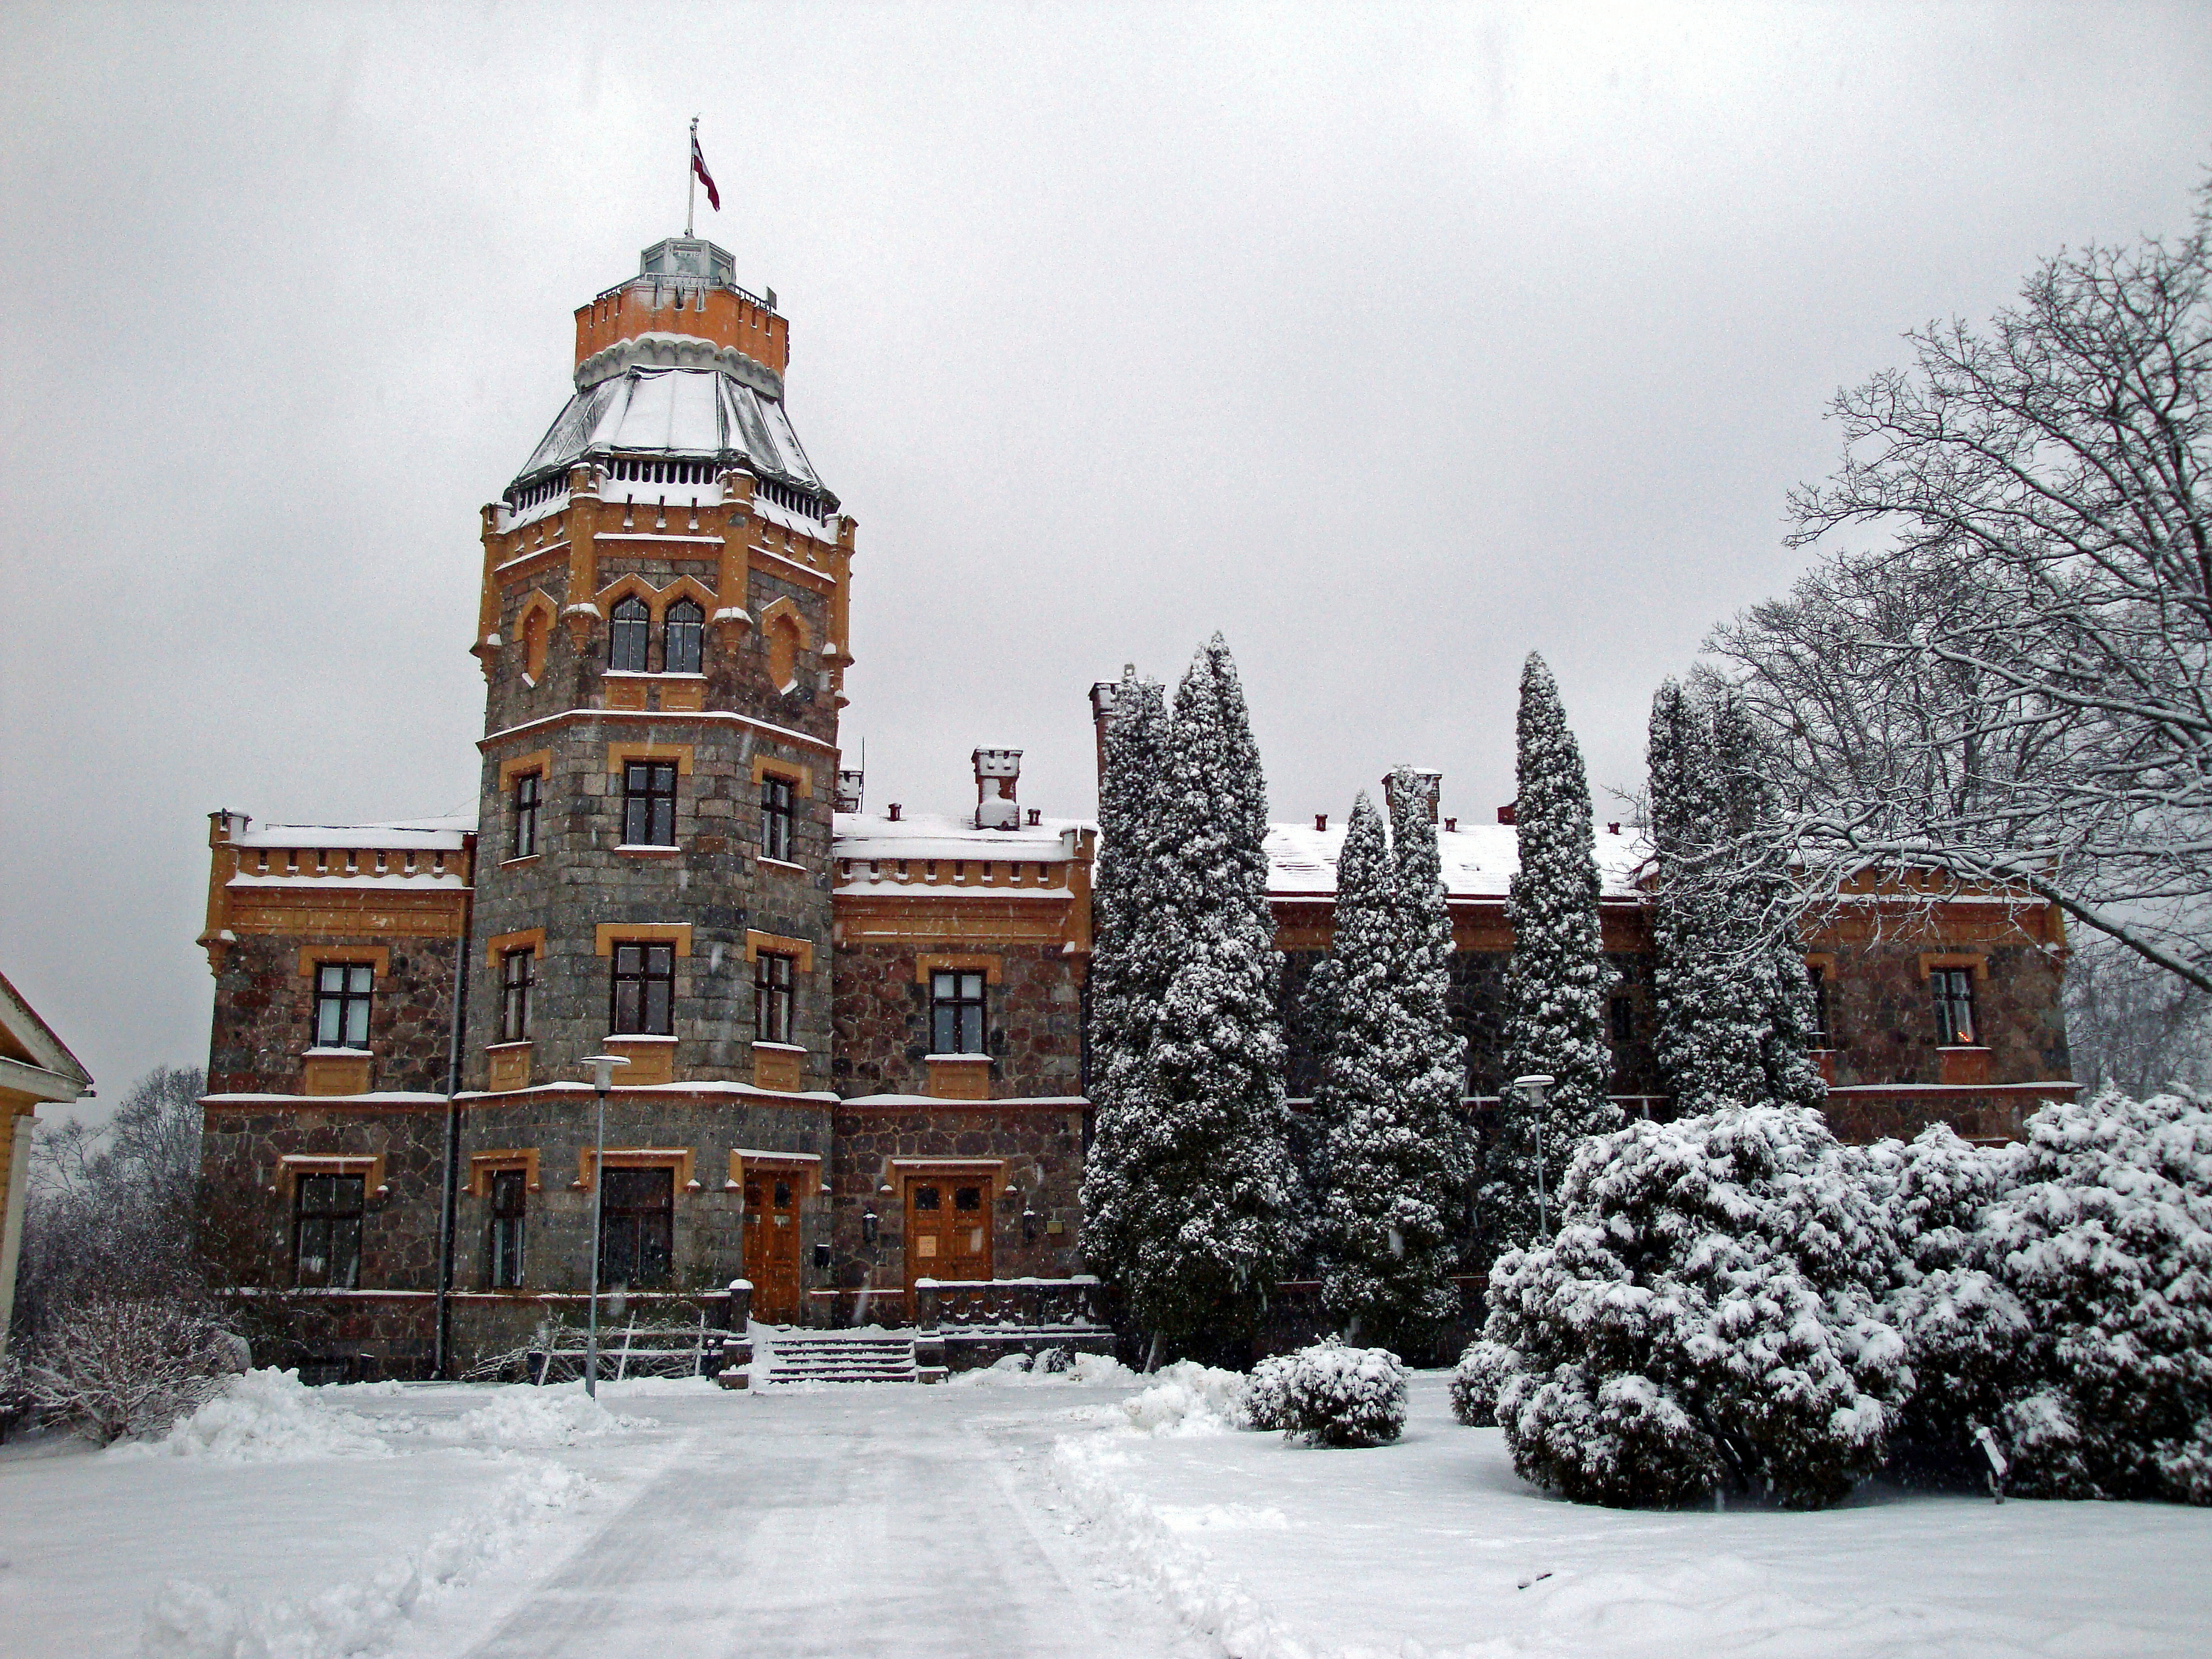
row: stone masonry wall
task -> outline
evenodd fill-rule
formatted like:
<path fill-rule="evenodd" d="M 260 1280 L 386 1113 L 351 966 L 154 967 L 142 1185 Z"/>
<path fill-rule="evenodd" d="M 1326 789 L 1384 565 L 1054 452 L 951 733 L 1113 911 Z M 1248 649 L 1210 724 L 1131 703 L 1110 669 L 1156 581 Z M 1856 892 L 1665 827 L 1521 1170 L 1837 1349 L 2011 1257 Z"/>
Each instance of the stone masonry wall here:
<path fill-rule="evenodd" d="M 1929 981 L 1920 973 L 1919 953 L 1936 947 L 1925 940 L 1907 939 L 1838 948 L 1828 1005 L 1837 1085 L 1941 1082 L 1936 1011 Z M 2025 1082 L 2066 1079 L 2070 1071 L 2061 992 L 2063 961 L 2025 942 L 1972 947 L 1987 957 L 1987 975 L 1973 984 L 1975 1008 L 1993 1080 Z"/>
<path fill-rule="evenodd" d="M 915 948 L 902 944 L 841 947 L 836 957 L 833 1025 L 834 1085 L 844 1096 L 927 1093 L 932 1037 L 930 988 L 917 981 Z M 1057 944 L 991 945 L 988 951 L 1001 960 L 1001 983 L 987 988 L 986 1046 L 992 1057 L 991 1092 L 997 1098 L 1079 1095 L 1082 1088 L 1081 1000 L 1077 964 Z"/>
<path fill-rule="evenodd" d="M 301 1054 L 313 1043 L 314 975 L 300 972 L 301 949 L 317 945 L 381 946 L 389 951 L 389 971 L 375 980 L 370 1012 L 371 1091 L 442 1092 L 446 1084 L 457 940 L 401 936 L 357 938 L 319 934 L 248 934 L 224 948 L 215 993 L 208 1072 L 210 1093 L 295 1093 L 301 1084 Z"/>

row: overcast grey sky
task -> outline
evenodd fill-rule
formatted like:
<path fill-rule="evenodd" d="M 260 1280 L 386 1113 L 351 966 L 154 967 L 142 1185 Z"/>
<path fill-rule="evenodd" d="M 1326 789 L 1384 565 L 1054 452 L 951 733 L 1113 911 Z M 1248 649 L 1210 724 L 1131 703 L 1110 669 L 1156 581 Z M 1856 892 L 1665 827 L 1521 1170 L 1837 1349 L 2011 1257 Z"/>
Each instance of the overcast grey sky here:
<path fill-rule="evenodd" d="M 1085 688 L 1128 659 L 1166 678 L 1218 627 L 1242 664 L 1278 815 L 1335 814 L 1396 761 L 1442 767 L 1447 812 L 1484 817 L 1512 795 L 1513 692 L 1524 653 L 1547 653 L 1600 787 L 1635 787 L 1649 696 L 1719 617 L 1787 586 L 1800 562 L 1779 546 L 1784 491 L 1833 462 L 1826 398 L 1899 356 L 1899 332 L 1936 316 L 1986 317 L 2058 246 L 2182 228 L 2212 149 L 2212 13 L 2203 5 L 1715 8 L 636 7 L 50 9 L 13 5 L 0 72 L 5 441 L 0 508 L 8 623 L 0 714 L 0 964 L 94 1071 L 108 1101 L 152 1064 L 204 1062 L 210 981 L 200 951 L 208 810 L 309 821 L 428 814 L 472 801 L 483 685 L 469 655 L 480 557 L 476 510 L 511 477 L 568 395 L 574 307 L 634 271 L 639 248 L 682 228 L 685 122 L 696 112 L 724 204 L 699 224 L 792 319 L 789 409 L 815 462 L 860 521 L 847 749 L 866 739 L 871 803 L 958 807 L 976 743 L 1025 748 L 1024 799 L 1054 812 L 1092 808 Z"/>

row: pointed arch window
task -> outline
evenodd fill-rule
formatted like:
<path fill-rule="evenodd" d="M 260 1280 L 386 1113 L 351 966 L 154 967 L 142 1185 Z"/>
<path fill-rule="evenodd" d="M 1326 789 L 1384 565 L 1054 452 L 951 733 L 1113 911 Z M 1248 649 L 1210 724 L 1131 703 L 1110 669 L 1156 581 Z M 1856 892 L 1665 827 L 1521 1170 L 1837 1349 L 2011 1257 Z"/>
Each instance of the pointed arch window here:
<path fill-rule="evenodd" d="M 651 628 L 651 614 L 647 605 L 633 595 L 617 603 L 611 611 L 609 667 L 615 672 L 646 672 L 647 665 L 647 654 Z"/>
<path fill-rule="evenodd" d="M 701 672 L 704 612 L 700 605 L 687 598 L 669 605 L 665 614 L 664 640 L 664 671 L 672 673 L 696 673 Z"/>

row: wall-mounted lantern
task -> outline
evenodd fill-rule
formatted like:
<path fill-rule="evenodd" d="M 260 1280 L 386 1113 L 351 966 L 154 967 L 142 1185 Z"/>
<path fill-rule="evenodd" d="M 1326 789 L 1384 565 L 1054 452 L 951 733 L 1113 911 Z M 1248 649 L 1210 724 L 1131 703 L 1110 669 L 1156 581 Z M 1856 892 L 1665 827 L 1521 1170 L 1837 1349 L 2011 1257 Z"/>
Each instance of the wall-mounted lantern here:
<path fill-rule="evenodd" d="M 872 1208 L 865 1209 L 861 1219 L 863 1240 L 867 1246 L 873 1247 L 878 1243 L 879 1231 L 879 1218 Z"/>

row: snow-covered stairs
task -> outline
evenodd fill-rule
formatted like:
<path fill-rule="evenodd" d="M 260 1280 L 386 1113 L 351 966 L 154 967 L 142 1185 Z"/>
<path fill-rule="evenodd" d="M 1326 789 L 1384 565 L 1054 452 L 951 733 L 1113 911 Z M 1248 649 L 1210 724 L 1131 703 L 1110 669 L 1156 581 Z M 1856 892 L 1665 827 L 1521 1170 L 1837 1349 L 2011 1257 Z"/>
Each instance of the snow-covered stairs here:
<path fill-rule="evenodd" d="M 778 1328 L 766 1336 L 765 1380 L 775 1383 L 809 1382 L 914 1382 L 918 1380 L 914 1338 L 909 1334 L 854 1333 Z M 756 1376 L 763 1367 L 757 1361 Z"/>

